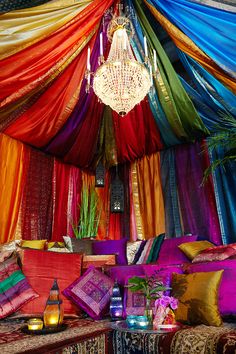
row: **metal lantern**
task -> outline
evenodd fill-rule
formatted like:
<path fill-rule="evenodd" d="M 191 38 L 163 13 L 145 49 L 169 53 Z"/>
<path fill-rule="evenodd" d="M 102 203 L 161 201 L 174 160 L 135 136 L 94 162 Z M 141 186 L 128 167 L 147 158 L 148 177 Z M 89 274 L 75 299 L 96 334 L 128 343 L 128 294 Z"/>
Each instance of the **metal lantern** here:
<path fill-rule="evenodd" d="M 124 211 L 124 187 L 122 182 L 119 178 L 117 172 L 114 180 L 111 184 L 111 190 L 110 205 L 111 213 L 123 213 Z"/>
<path fill-rule="evenodd" d="M 114 321 L 123 319 L 123 302 L 119 286 L 117 282 L 117 280 L 114 285 L 112 290 L 112 294 L 110 300 L 110 315 L 112 320 Z"/>
<path fill-rule="evenodd" d="M 55 279 L 52 287 L 49 294 L 48 300 L 47 300 L 43 316 L 44 324 L 45 327 L 57 327 L 61 325 L 62 324 L 64 312 L 63 313 L 62 301 L 59 296 L 59 288 L 57 282 L 57 280 Z"/>
<path fill-rule="evenodd" d="M 99 161 L 99 162 L 96 169 L 95 174 L 95 187 L 104 187 L 105 185 L 105 169 L 101 161 Z"/>

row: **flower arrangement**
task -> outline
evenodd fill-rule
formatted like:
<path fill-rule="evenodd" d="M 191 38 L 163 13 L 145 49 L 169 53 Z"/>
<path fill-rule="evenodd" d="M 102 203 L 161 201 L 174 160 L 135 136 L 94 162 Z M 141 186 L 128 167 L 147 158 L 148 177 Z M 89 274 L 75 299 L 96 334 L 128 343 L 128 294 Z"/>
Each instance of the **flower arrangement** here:
<path fill-rule="evenodd" d="M 173 310 L 176 310 L 178 307 L 178 299 L 175 298 L 170 296 L 162 296 L 155 301 L 155 314 L 153 324 L 153 328 L 158 330 L 158 326 L 163 325 L 174 325 L 176 324 L 175 317 Z"/>

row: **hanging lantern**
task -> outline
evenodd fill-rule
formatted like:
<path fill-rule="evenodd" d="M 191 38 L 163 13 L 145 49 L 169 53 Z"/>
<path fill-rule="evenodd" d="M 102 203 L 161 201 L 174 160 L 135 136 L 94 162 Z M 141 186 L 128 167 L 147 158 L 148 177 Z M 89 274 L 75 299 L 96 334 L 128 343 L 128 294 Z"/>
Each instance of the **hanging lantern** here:
<path fill-rule="evenodd" d="M 110 205 L 111 213 L 123 213 L 124 211 L 124 187 L 122 181 L 119 179 L 118 174 L 117 172 L 116 175 L 115 179 L 111 184 L 111 190 Z"/>
<path fill-rule="evenodd" d="M 63 320 L 63 312 L 62 301 L 59 296 L 59 288 L 57 282 L 57 280 L 55 279 L 52 287 L 47 301 L 46 304 L 43 316 L 44 324 L 45 327 L 57 327 L 61 325 Z"/>
<path fill-rule="evenodd" d="M 96 169 L 95 174 L 95 187 L 104 187 L 105 185 L 105 169 L 102 163 L 101 162 L 100 160 L 99 162 Z"/>
<path fill-rule="evenodd" d="M 110 314 L 112 321 L 120 320 L 123 319 L 123 303 L 119 286 L 117 282 L 116 280 L 112 290 L 112 294 L 110 300 Z"/>

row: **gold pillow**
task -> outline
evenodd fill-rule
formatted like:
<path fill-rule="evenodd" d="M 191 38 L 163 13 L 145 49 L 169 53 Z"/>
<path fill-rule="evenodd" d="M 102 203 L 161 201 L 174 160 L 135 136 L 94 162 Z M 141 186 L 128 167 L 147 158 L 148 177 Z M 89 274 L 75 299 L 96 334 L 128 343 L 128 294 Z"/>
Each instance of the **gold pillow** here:
<path fill-rule="evenodd" d="M 172 296 L 176 297 L 179 301 L 178 309 L 175 312 L 177 321 L 184 322 L 192 325 L 195 324 L 202 324 L 216 326 L 220 326 L 222 322 L 218 308 L 218 290 L 221 279 L 222 278 L 223 270 L 213 272 L 198 272 L 190 274 L 182 274 L 172 273 L 172 282 L 171 286 L 172 290 Z"/>
<path fill-rule="evenodd" d="M 47 249 L 54 248 L 65 248 L 65 243 L 63 242 L 59 242 L 55 241 L 53 242 L 48 242 L 47 245 Z"/>
<path fill-rule="evenodd" d="M 22 240 L 20 244 L 21 247 L 24 248 L 28 248 L 44 250 L 46 242 L 48 241 L 46 240 Z"/>
<path fill-rule="evenodd" d="M 215 245 L 208 241 L 195 241 L 193 242 L 189 242 L 180 244 L 178 247 L 179 248 L 180 248 L 182 252 L 184 252 L 187 257 L 192 260 L 194 257 L 202 251 L 208 248 L 213 247 Z"/>

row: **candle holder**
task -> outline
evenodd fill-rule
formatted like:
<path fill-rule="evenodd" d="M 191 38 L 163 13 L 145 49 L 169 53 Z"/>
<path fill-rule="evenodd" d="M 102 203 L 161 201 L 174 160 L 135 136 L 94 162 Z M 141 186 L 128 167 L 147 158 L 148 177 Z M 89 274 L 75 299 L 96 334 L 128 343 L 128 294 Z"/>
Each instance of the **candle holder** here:
<path fill-rule="evenodd" d="M 42 319 L 38 318 L 33 318 L 28 320 L 28 330 L 33 331 L 38 330 L 42 330 L 43 328 L 43 323 Z"/>

